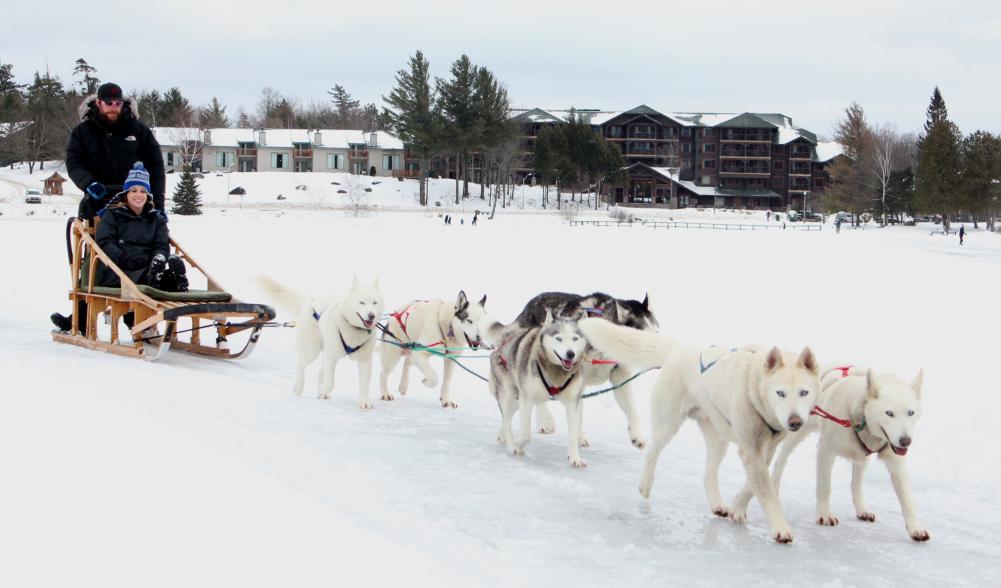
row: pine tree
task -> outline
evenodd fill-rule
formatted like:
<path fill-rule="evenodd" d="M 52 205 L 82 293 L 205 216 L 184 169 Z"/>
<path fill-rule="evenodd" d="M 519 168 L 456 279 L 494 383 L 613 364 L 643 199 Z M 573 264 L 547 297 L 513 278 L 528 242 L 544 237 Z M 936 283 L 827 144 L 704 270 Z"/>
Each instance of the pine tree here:
<path fill-rule="evenodd" d="M 464 180 L 463 198 L 468 197 L 468 188 L 467 163 L 470 149 L 479 143 L 478 131 L 473 98 L 477 68 L 471 61 L 467 55 L 463 54 L 452 65 L 450 71 L 452 77 L 447 81 L 440 79 L 436 80 L 440 109 L 444 117 L 445 125 L 445 140 L 455 157 L 458 168 L 456 176 L 456 204 L 460 203 L 459 185 L 460 175 Z"/>
<path fill-rule="evenodd" d="M 17 122 L 21 120 L 24 106 L 24 99 L 23 90 L 26 85 L 16 83 L 12 72 L 13 64 L 8 64 L 0 62 L 0 123 L 7 122 Z"/>
<path fill-rule="evenodd" d="M 249 117 L 245 111 L 241 109 L 238 115 L 237 124 L 237 128 L 241 128 L 245 129 L 247 128 L 251 128 L 251 125 Z"/>
<path fill-rule="evenodd" d="M 352 127 L 359 112 L 359 101 L 353 99 L 348 91 L 338 83 L 333 88 L 328 91 L 336 110 L 336 115 L 335 128 L 340 129 L 348 129 Z"/>
<path fill-rule="evenodd" d="M 43 168 L 45 160 L 59 157 L 69 138 L 69 130 L 65 124 L 67 103 L 64 87 L 60 80 L 46 71 L 44 75 L 35 72 L 34 81 L 27 92 L 27 114 L 31 124 L 26 130 L 26 150 L 23 159 L 29 162 L 29 171 L 34 172 L 34 162 L 40 162 Z"/>
<path fill-rule="evenodd" d="M 387 122 L 389 128 L 401 138 L 411 151 L 420 158 L 419 192 L 421 205 L 428 205 L 426 172 L 431 158 L 439 149 L 442 127 L 440 114 L 435 107 L 436 97 L 431 85 L 430 63 L 419 49 L 409 60 L 409 69 L 398 69 L 396 76 L 396 87 L 383 100 L 389 107 L 384 109 L 382 116 Z"/>
<path fill-rule="evenodd" d="M 193 111 L 188 100 L 183 95 L 178 87 L 172 87 L 163 95 L 162 110 L 163 120 L 158 122 L 160 126 L 187 127 L 192 126 L 193 118 Z"/>
<path fill-rule="evenodd" d="M 228 128 L 229 122 L 226 112 L 226 107 L 221 104 L 217 97 L 213 97 L 208 107 L 199 108 L 199 125 L 204 128 Z"/>
<path fill-rule="evenodd" d="M 873 180 L 872 176 L 873 134 L 862 107 L 854 101 L 845 111 L 845 116 L 835 126 L 834 140 L 840 144 L 846 157 L 840 158 L 828 168 L 830 179 L 830 186 L 824 190 L 822 206 L 829 211 L 844 210 L 858 214 L 870 208 L 873 202 Z"/>
<path fill-rule="evenodd" d="M 74 74 L 82 74 L 82 80 L 79 82 L 80 86 L 80 92 L 82 96 L 88 96 L 96 93 L 99 84 L 99 80 L 96 75 L 97 69 L 89 65 L 85 59 L 80 58 L 75 61 Z"/>
<path fill-rule="evenodd" d="M 202 204 L 201 199 L 201 194 L 193 176 L 190 171 L 186 171 L 181 174 L 180 181 L 175 189 L 173 196 L 174 205 L 172 209 L 172 213 L 182 215 L 198 215 L 202 214 L 201 208 Z"/>
<path fill-rule="evenodd" d="M 977 216 L 987 216 L 988 229 L 993 229 L 993 213 L 997 205 L 998 187 L 996 183 L 1001 176 L 1001 137 L 984 131 L 978 130 L 965 138 L 962 144 L 962 196 L 960 204 L 961 209 L 971 212 L 974 216 L 974 227 L 977 227 Z"/>
<path fill-rule="evenodd" d="M 936 212 L 942 215 L 944 230 L 949 231 L 949 215 L 957 210 L 960 203 L 956 196 L 960 189 L 961 174 L 960 131 L 947 117 L 947 111 L 944 100 L 936 86 L 928 109 L 924 135 L 919 140 L 917 162 L 915 172 L 915 202 L 918 209 L 924 212 Z"/>

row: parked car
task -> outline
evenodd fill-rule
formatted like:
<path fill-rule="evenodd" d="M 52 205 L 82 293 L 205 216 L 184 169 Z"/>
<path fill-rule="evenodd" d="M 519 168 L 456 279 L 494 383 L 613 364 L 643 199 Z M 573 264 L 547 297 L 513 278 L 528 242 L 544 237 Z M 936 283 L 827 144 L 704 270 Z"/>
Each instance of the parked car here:
<path fill-rule="evenodd" d="M 41 192 L 36 189 L 28 189 L 25 196 L 25 204 L 41 204 L 42 202 L 41 196 L 42 196 Z"/>
<path fill-rule="evenodd" d="M 822 218 L 820 214 L 812 211 L 807 211 L 801 212 L 793 210 L 789 210 L 787 214 L 789 222 L 821 222 Z"/>

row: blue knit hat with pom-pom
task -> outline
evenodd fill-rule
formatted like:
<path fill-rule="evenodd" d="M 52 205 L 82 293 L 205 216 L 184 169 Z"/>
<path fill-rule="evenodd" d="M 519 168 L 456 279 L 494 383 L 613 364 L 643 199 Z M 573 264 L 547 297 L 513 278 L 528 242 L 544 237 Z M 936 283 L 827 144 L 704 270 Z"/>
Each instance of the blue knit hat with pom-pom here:
<path fill-rule="evenodd" d="M 143 186 L 147 192 L 151 194 L 150 175 L 141 161 L 137 161 L 129 172 L 126 180 L 123 186 L 123 191 L 127 191 L 133 186 Z"/>

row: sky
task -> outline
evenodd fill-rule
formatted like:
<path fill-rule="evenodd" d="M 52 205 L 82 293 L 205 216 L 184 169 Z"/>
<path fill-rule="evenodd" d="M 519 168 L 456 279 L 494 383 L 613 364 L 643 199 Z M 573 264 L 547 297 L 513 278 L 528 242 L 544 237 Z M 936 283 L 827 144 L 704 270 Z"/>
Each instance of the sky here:
<path fill-rule="evenodd" d="M 965 0 L 950 2 L 883 0 L 830 2 L 786 1 L 618 2 L 529 2 L 520 0 L 484 5 L 444 0 L 316 3 L 302 0 L 221 2 L 179 0 L 136 3 L 111 0 L 89 4 L 47 0 L 5 6 L 0 37 L 0 61 L 13 64 L 15 77 L 23 83 L 44 68 L 72 83 L 74 62 L 81 57 L 97 68 L 101 81 L 116 81 L 128 90 L 178 88 L 197 106 L 218 96 L 233 119 L 241 107 L 252 114 L 265 85 L 304 103 L 328 101 L 327 89 L 339 83 L 364 103 L 383 105 L 381 98 L 392 90 L 396 73 L 419 48 L 430 59 L 433 75 L 447 78 L 449 65 L 463 53 L 492 71 L 507 86 L 513 107 L 628 109 L 643 103 L 661 111 L 738 112 L 780 112 L 791 116 L 795 124 L 826 136 L 851 102 L 861 103 L 872 123 L 890 123 L 902 131 L 920 131 L 933 87 L 941 88 L 952 120 L 966 133 L 979 129 L 1001 132 L 995 97 L 1001 92 L 1001 7 L 991 1 Z"/>

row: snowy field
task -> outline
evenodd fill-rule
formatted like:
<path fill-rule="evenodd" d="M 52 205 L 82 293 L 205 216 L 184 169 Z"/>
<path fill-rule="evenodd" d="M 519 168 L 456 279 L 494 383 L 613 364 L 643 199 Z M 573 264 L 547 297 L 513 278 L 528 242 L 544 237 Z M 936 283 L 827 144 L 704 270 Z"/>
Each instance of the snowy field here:
<path fill-rule="evenodd" d="M 743 527 L 711 515 L 702 488 L 704 445 L 691 422 L 664 452 L 650 501 L 636 491 L 644 454 L 629 445 L 624 420 L 610 394 L 591 399 L 585 405 L 588 468 L 574 471 L 565 464 L 565 422 L 556 404 L 557 434 L 534 437 L 524 458 L 509 456 L 495 440 L 500 414 L 484 383 L 458 369 L 453 394 L 458 410 L 441 409 L 434 391 L 414 381 L 407 396 L 363 412 L 357 408 L 357 370 L 342 362 L 332 400 L 317 401 L 315 367 L 302 398 L 292 395 L 293 331 L 270 329 L 247 361 L 224 363 L 176 353 L 153 365 L 51 342 L 48 314 L 69 310 L 63 228 L 72 198 L 43 205 L 28 217 L 13 184 L 0 184 L 4 287 L 0 296 L 0 555 L 0 586 L 503 586 L 824 585 L 829 586 L 998 585 L 1001 471 L 990 465 L 997 409 L 997 298 L 1001 237 L 972 231 L 962 249 L 954 236 L 930 235 L 928 226 L 813 232 L 731 232 L 642 228 L 569 228 L 554 214 L 506 214 L 474 226 L 443 226 L 436 213 L 405 212 L 354 217 L 339 211 L 235 209 L 213 206 L 200 218 L 171 217 L 171 232 L 220 282 L 244 300 L 261 300 L 252 278 L 261 272 L 311 293 L 343 292 L 354 275 L 381 280 L 388 310 L 417 298 L 487 295 L 490 314 L 510 322 L 529 298 L 543 290 L 606 291 L 620 297 L 650 296 L 664 333 L 693 345 L 775 344 L 795 350 L 808 343 L 821 361 L 869 365 L 910 378 L 925 368 L 924 414 L 908 456 L 919 517 L 933 538 L 924 545 L 909 540 L 888 476 L 880 463 L 870 467 L 865 491 L 877 523 L 854 520 L 846 461 L 835 467 L 833 507 L 843 524 L 833 529 L 814 525 L 813 442 L 792 455 L 781 497 L 796 538 L 791 546 L 775 545 L 756 501 Z M 744 478 L 735 450 L 731 450 L 720 473 L 724 496 L 733 496 Z M 645 415 L 652 373 L 636 381 L 637 401 Z M 466 366 L 485 375 L 486 360 L 469 359 Z"/>

